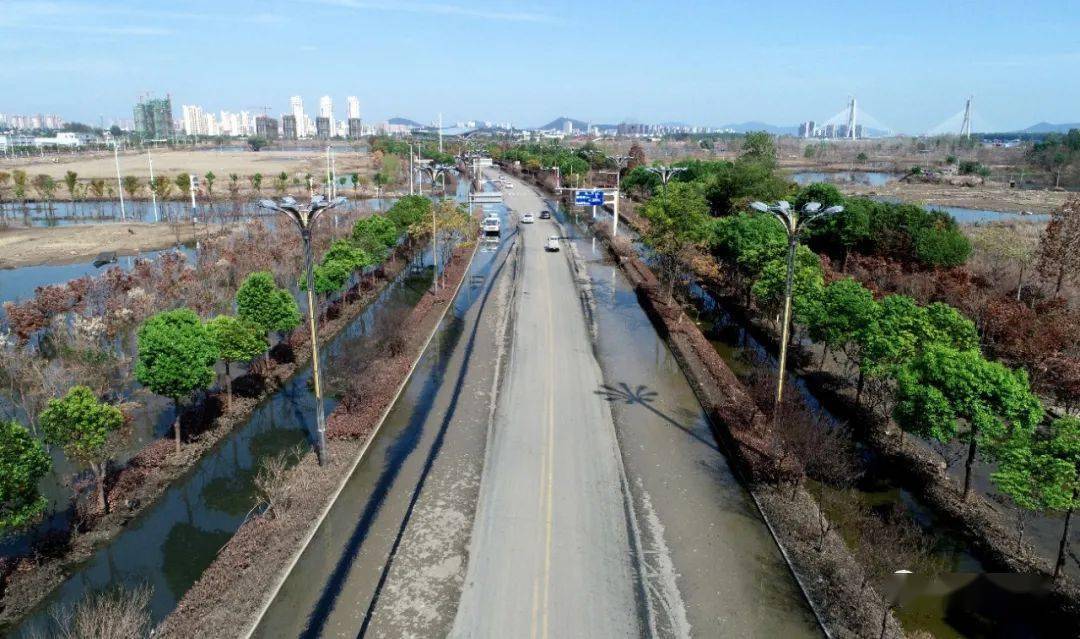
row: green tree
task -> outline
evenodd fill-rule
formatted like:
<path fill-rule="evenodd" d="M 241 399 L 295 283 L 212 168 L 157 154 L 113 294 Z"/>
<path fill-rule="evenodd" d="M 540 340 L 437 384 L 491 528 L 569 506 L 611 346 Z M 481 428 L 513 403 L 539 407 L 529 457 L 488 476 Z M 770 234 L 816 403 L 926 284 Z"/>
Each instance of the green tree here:
<path fill-rule="evenodd" d="M 122 182 L 123 190 L 132 198 L 136 197 L 142 186 L 141 182 L 137 176 L 131 175 L 127 175 L 123 177 Z"/>
<path fill-rule="evenodd" d="M 1044 140 L 1034 144 L 1027 154 L 1028 161 L 1035 166 L 1048 172 L 1053 176 L 1055 188 L 1060 186 L 1061 177 L 1080 157 L 1080 130 L 1072 129 L 1066 135 L 1056 134 L 1050 134 Z"/>
<path fill-rule="evenodd" d="M 432 204 L 430 199 L 421 195 L 409 195 L 399 198 L 387 212 L 386 216 L 394 223 L 400 233 L 409 233 L 412 237 L 414 227 L 428 222 L 431 218 Z"/>
<path fill-rule="evenodd" d="M 893 412 L 897 422 L 906 431 L 947 443 L 958 440 L 968 445 L 962 496 L 966 499 L 970 491 L 971 470 L 980 446 L 992 460 L 1004 443 L 1017 436 L 1030 436 L 1043 417 L 1042 405 L 1031 391 L 1026 372 L 1022 370 L 1011 370 L 999 363 L 986 360 L 977 350 L 961 350 L 935 342 L 897 374 L 897 402 Z M 967 427 L 961 430 L 961 421 Z"/>
<path fill-rule="evenodd" d="M 180 402 L 198 390 L 206 388 L 214 381 L 215 374 L 213 364 L 218 358 L 216 344 L 206 327 L 194 312 L 188 309 L 160 312 L 146 320 L 137 333 L 138 355 L 135 370 L 136 379 L 153 392 L 173 400 L 175 412 L 174 427 L 176 449 L 179 453 L 181 445 Z"/>
<path fill-rule="evenodd" d="M 24 203 L 27 194 L 28 176 L 25 171 L 18 169 L 14 169 L 12 172 L 13 194 L 14 198 Z"/>
<path fill-rule="evenodd" d="M 784 259 L 787 249 L 787 238 L 783 229 L 771 215 L 741 213 L 737 215 L 723 217 L 715 220 L 714 227 L 713 250 L 717 257 L 733 265 L 749 303 L 750 287 L 760 274 L 768 262 L 778 259 Z"/>
<path fill-rule="evenodd" d="M 69 194 L 70 201 L 75 201 L 77 194 L 78 180 L 78 176 L 76 172 L 67 170 L 64 177 L 64 182 Z"/>
<path fill-rule="evenodd" d="M 39 174 L 33 178 L 32 185 L 41 197 L 47 202 L 51 202 L 54 198 L 57 185 L 55 181 L 51 176 L 44 174 Z"/>
<path fill-rule="evenodd" d="M 300 311 L 295 299 L 285 290 L 277 287 L 271 274 L 265 271 L 251 273 L 241 285 L 236 294 L 238 316 L 259 326 L 265 331 L 285 332 L 293 329 L 300 324 Z"/>
<path fill-rule="evenodd" d="M 1075 467 L 1067 460 L 1048 453 L 1043 444 L 1034 442 L 1030 434 L 1020 431 L 1000 446 L 997 455 L 999 462 L 997 469 L 991 475 L 991 479 L 997 489 L 1015 504 L 1017 516 L 1017 552 L 1021 550 L 1026 519 L 1033 513 L 1051 510 L 1066 511 L 1074 499 L 1073 494 L 1075 486 Z"/>
<path fill-rule="evenodd" d="M 820 302 L 824 287 L 824 276 L 819 257 L 805 246 L 800 244 L 796 249 L 792 291 L 792 317 L 795 322 L 805 325 L 811 321 L 820 306 Z M 773 259 L 765 263 L 759 277 L 752 287 L 752 292 L 762 307 L 771 315 L 777 315 L 783 306 L 786 289 L 787 257 Z"/>
<path fill-rule="evenodd" d="M 93 473 L 97 487 L 98 506 L 104 514 L 109 512 L 105 483 L 108 463 L 118 443 L 117 438 L 124 424 L 124 417 L 119 408 L 99 400 L 90 389 L 84 386 L 73 386 L 64 397 L 50 400 L 39 418 L 48 443 L 62 447 L 68 459 L 83 467 L 88 467 Z"/>
<path fill-rule="evenodd" d="M 845 278 L 833 282 L 824 287 L 819 303 L 808 312 L 807 327 L 811 338 L 823 344 L 822 366 L 830 349 L 837 349 L 858 341 L 859 332 L 875 324 L 882 310 L 870 291 L 852 278 Z"/>
<path fill-rule="evenodd" d="M 189 193 L 191 189 L 191 178 L 189 174 L 185 173 L 181 173 L 175 177 L 174 182 L 179 191 L 182 196 L 186 197 Z"/>
<path fill-rule="evenodd" d="M 171 193 L 174 184 L 164 175 L 156 175 L 152 183 L 152 188 L 156 196 L 160 200 L 166 200 Z"/>
<path fill-rule="evenodd" d="M 389 217 L 375 214 L 366 218 L 362 218 L 356 221 L 352 230 L 351 237 L 353 243 L 378 261 L 384 260 L 387 252 L 396 245 L 400 232 L 394 222 Z"/>
<path fill-rule="evenodd" d="M 1050 507 L 1065 514 L 1054 572 L 1054 578 L 1059 577 L 1065 564 L 1071 518 L 1074 512 L 1080 505 L 1080 417 L 1066 416 L 1055 419 L 1051 422 L 1042 437 L 1038 440 L 1039 452 L 1067 462 L 1068 471 L 1062 475 L 1060 500 L 1055 501 Z"/>
<path fill-rule="evenodd" d="M 106 190 L 106 183 L 104 179 L 100 178 L 92 178 L 89 183 L 89 191 L 97 198 L 103 198 Z"/>
<path fill-rule="evenodd" d="M 971 242 L 957 227 L 925 226 L 917 229 L 913 235 L 915 257 L 922 263 L 933 266 L 953 267 L 963 265 L 971 254 Z"/>
<path fill-rule="evenodd" d="M 773 136 L 764 131 L 746 133 L 744 138 L 739 158 L 758 163 L 771 169 L 775 167 L 777 151 Z"/>
<path fill-rule="evenodd" d="M 258 152 L 268 144 L 268 140 L 266 138 L 259 136 L 254 136 L 247 138 L 247 143 L 250 149 L 255 152 Z"/>
<path fill-rule="evenodd" d="M 211 171 L 209 171 L 203 176 L 205 181 L 207 192 L 207 198 L 212 199 L 213 186 L 215 181 L 218 177 Z"/>
<path fill-rule="evenodd" d="M 21 529 L 34 521 L 48 507 L 48 502 L 38 491 L 38 483 L 49 471 L 52 465 L 51 460 L 39 441 L 33 437 L 25 427 L 13 420 L 0 420 L 0 537 Z"/>
<path fill-rule="evenodd" d="M 236 200 L 239 196 L 240 186 L 239 182 L 240 177 L 237 173 L 229 173 L 228 178 L 229 182 L 227 187 L 232 198 Z"/>
<path fill-rule="evenodd" d="M 289 177 L 287 172 L 281 171 L 275 178 L 275 191 L 279 196 L 284 195 L 287 190 Z"/>
<path fill-rule="evenodd" d="M 263 178 L 262 174 L 258 172 L 248 177 L 252 187 L 257 193 L 261 193 L 261 187 Z"/>
<path fill-rule="evenodd" d="M 216 346 L 220 359 L 224 362 L 225 383 L 227 395 L 227 409 L 231 412 L 232 402 L 231 363 L 249 361 L 267 351 L 266 332 L 259 326 L 249 321 L 226 315 L 219 315 L 207 322 L 207 328 Z"/>
<path fill-rule="evenodd" d="M 652 249 L 659 260 L 668 286 L 668 296 L 672 294 L 679 267 L 689 248 L 704 244 L 710 235 L 710 225 L 709 206 L 698 184 L 691 183 L 672 182 L 647 202 L 642 214 L 648 224 L 642 235 L 643 241 Z"/>

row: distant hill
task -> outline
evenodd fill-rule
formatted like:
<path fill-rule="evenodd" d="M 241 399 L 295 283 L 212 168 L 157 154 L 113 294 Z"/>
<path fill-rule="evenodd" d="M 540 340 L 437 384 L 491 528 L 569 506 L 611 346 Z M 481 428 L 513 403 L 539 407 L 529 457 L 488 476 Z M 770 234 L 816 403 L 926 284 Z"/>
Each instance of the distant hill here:
<path fill-rule="evenodd" d="M 1023 130 L 1024 133 L 1066 133 L 1071 129 L 1080 129 L 1080 123 L 1070 123 L 1056 124 L 1045 122 L 1040 122 Z"/>
<path fill-rule="evenodd" d="M 550 122 L 537 128 L 540 130 L 562 130 L 564 127 L 567 121 L 571 122 L 574 129 L 582 131 L 586 130 L 589 125 L 587 122 L 565 117 L 558 117 Z"/>
<path fill-rule="evenodd" d="M 388 123 L 392 125 L 405 125 L 405 126 L 422 128 L 426 126 L 413 120 L 406 118 L 400 117 L 389 118 Z"/>
<path fill-rule="evenodd" d="M 765 131 L 771 134 L 778 135 L 792 135 L 798 133 L 798 126 L 779 126 L 757 121 L 746 122 L 722 125 L 720 130 L 731 130 L 737 133 L 743 133 L 761 131 Z"/>

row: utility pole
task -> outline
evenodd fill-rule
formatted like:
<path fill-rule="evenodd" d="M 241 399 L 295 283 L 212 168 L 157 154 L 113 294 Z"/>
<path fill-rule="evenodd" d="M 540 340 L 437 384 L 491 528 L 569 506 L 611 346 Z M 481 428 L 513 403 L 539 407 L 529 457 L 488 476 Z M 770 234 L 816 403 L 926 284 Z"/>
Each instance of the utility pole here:
<path fill-rule="evenodd" d="M 118 161 L 118 143 L 114 138 L 113 142 L 114 152 L 114 161 L 116 172 L 118 187 L 118 192 L 120 200 L 121 214 L 121 219 L 122 221 L 126 219 L 125 206 L 124 202 L 122 182 Z"/>
<path fill-rule="evenodd" d="M 409 191 L 410 195 L 415 195 L 415 171 L 413 161 L 413 145 L 410 141 L 409 146 Z"/>
<path fill-rule="evenodd" d="M 148 161 L 150 177 L 150 182 L 149 186 L 152 197 L 153 209 L 155 222 L 160 222 L 156 198 L 156 192 L 154 188 L 154 177 L 152 159 L 149 146 L 147 150 Z"/>

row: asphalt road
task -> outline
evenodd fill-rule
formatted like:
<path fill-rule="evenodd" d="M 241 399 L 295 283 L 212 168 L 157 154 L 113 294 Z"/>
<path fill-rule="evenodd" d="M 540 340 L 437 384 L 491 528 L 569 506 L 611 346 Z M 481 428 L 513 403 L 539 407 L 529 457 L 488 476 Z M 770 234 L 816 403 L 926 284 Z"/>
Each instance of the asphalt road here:
<path fill-rule="evenodd" d="M 593 352 L 587 324 L 566 256 L 544 251 L 545 238 L 559 231 L 553 222 L 537 219 L 535 224 L 521 224 L 522 264 L 510 355 L 485 462 L 464 587 L 450 637 L 641 637 L 647 618 L 639 591 L 631 522 L 628 513 L 623 469 L 609 403 L 595 391 L 603 386 L 603 375 Z M 517 214 L 540 211 L 541 201 L 532 191 L 520 187 L 503 191 L 508 204 Z"/>

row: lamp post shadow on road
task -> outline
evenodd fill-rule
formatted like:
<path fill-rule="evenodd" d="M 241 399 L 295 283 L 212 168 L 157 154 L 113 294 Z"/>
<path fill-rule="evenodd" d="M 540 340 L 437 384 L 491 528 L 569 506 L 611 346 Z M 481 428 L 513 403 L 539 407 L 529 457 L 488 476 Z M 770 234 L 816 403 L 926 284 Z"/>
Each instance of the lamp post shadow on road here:
<path fill-rule="evenodd" d="M 783 317 L 777 387 L 774 405 L 774 421 L 778 416 L 783 394 L 783 388 L 786 371 L 787 350 L 790 337 L 790 329 L 792 310 L 793 282 L 795 257 L 800 235 L 807 225 L 824 216 L 833 215 L 843 211 L 843 206 L 835 205 L 823 209 L 819 202 L 808 202 L 799 210 L 794 209 L 789 202 L 782 200 L 773 205 L 758 201 L 751 203 L 750 207 L 759 212 L 770 213 L 783 225 L 788 238 L 787 263 Z"/>
<path fill-rule="evenodd" d="M 311 358 L 316 407 L 316 451 L 320 465 L 325 465 L 329 460 L 329 453 L 326 443 L 326 426 L 320 372 L 316 317 L 314 301 L 313 253 L 311 243 L 311 235 L 314 224 L 323 211 L 339 206 L 345 202 L 347 198 L 339 197 L 329 200 L 324 195 L 312 196 L 309 204 L 301 205 L 293 197 L 285 197 L 277 201 L 266 199 L 259 201 L 260 207 L 287 215 L 294 223 L 300 231 L 304 249 L 304 268 L 306 280 L 306 295 L 308 310 L 308 319 L 312 352 Z"/>

